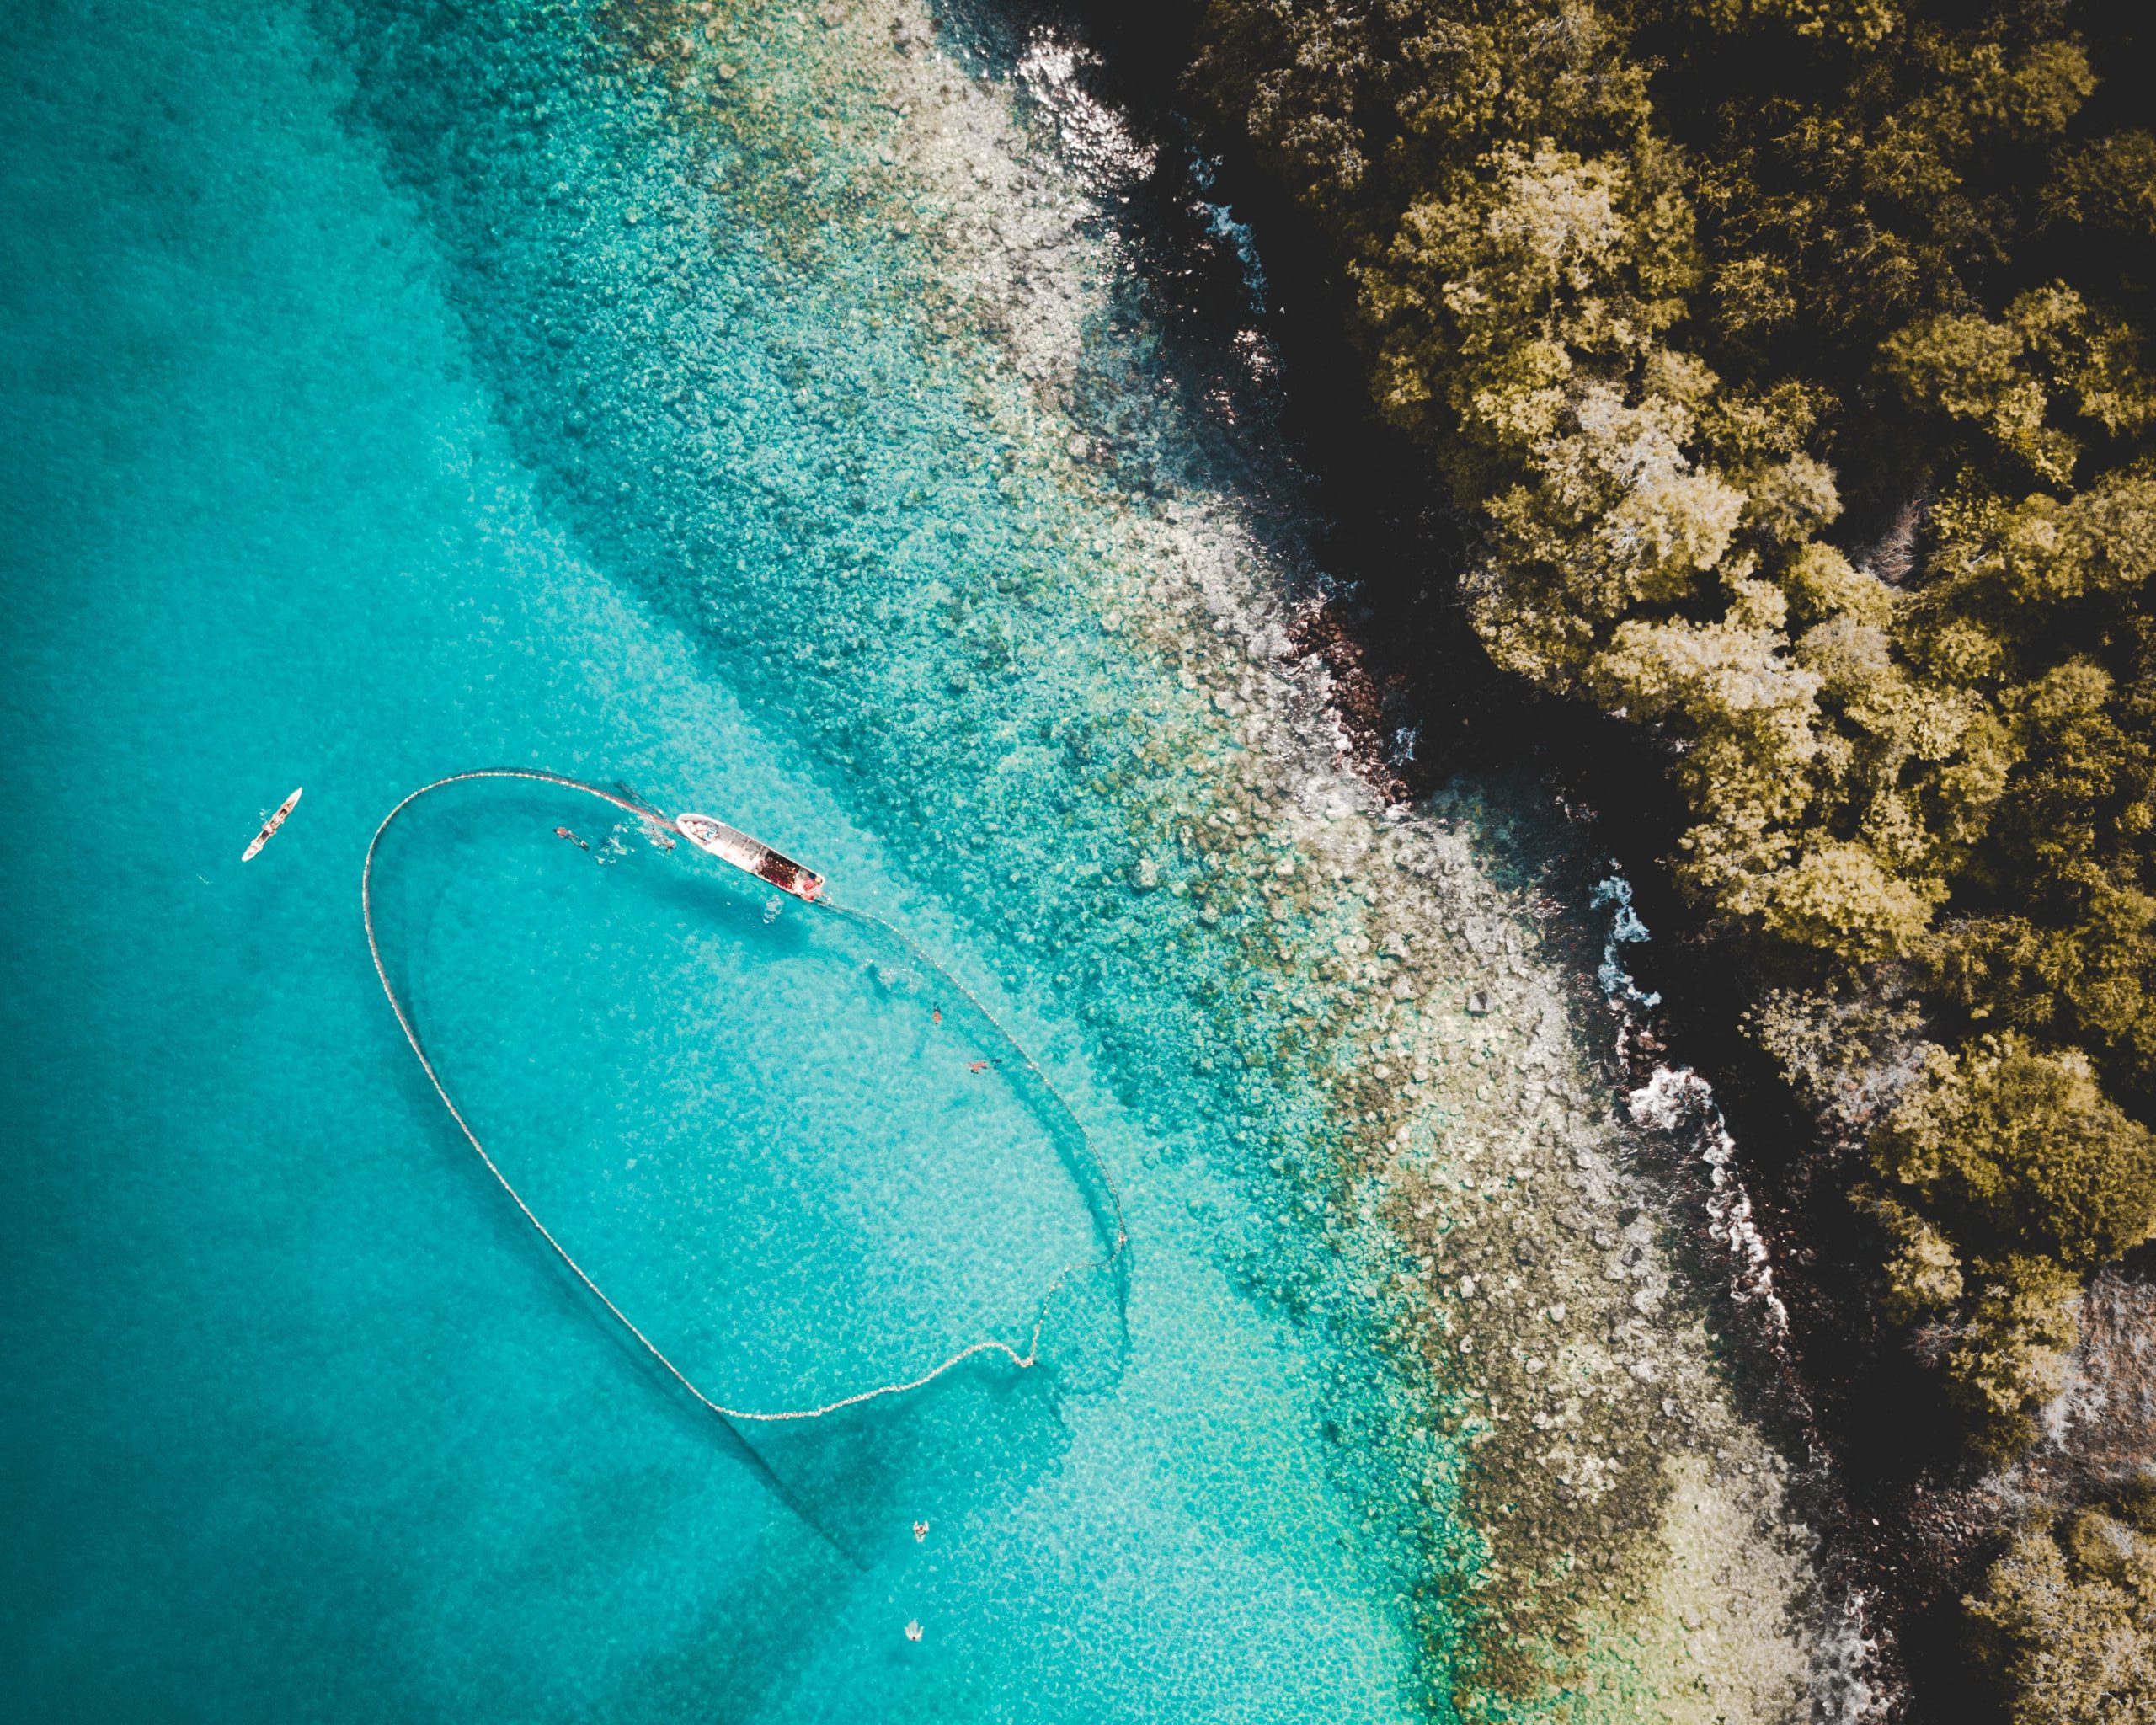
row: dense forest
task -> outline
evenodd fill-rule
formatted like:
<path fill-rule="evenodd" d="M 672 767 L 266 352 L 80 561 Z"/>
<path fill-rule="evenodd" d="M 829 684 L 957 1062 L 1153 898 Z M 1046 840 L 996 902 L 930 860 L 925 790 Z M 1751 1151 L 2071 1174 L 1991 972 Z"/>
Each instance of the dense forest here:
<path fill-rule="evenodd" d="M 1684 891 L 1765 977 L 1752 1028 L 1795 1076 L 1891 1044 L 1852 1201 L 1876 1241 L 1880 1306 L 1942 1375 L 1976 1466 L 2003 1466 L 2026 1449 L 2073 1343 L 2083 1279 L 2156 1233 L 2156 17 L 2060 0 L 1920 4 L 1878 0 L 1209 0 L 1187 86 L 1221 137 L 1260 167 L 1327 248 L 1375 410 L 1426 451 L 1430 480 L 1470 529 L 1461 600 L 1489 659 L 1524 684 L 1630 723 L 1667 761 L 1689 814 L 1668 862 Z M 2156 1717 L 2156 1487 L 2125 1479 L 2112 1494 L 2018 1529 L 1968 1608 L 1972 1635 L 2025 1722 Z"/>

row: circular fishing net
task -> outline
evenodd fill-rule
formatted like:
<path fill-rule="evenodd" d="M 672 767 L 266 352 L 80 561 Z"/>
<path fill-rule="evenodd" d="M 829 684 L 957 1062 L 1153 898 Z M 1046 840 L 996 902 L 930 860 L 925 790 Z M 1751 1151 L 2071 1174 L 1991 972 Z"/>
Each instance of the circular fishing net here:
<path fill-rule="evenodd" d="M 430 1088 L 518 1216 L 627 1338 L 706 1409 L 734 1421 L 807 1421 L 925 1388 L 971 1360 L 1033 1370 L 1050 1327 L 1093 1337 L 1120 1327 L 1127 1235 L 1119 1193 L 1085 1130 L 1052 1082 L 986 1004 L 892 923 L 824 893 L 807 901 L 694 847 L 672 817 L 632 793 L 531 769 L 490 769 L 454 775 L 415 790 L 387 814 L 370 843 L 361 882 L 366 934 L 385 994 Z"/>

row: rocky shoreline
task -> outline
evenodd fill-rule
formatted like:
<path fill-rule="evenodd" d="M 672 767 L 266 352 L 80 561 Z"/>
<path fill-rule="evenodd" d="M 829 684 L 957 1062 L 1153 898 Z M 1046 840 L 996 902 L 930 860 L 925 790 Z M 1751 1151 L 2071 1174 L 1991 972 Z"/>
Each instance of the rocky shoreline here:
<path fill-rule="evenodd" d="M 1879 1319 L 1876 1252 L 1847 1201 L 1870 1119 L 1891 1098 L 1903 1046 L 1860 1049 L 1838 1078 L 1842 1097 L 1801 1097 L 1742 1026 L 1767 985 L 1731 943 L 1677 894 L 1658 865 L 1684 825 L 1678 804 L 1641 741 L 1589 713 L 1551 703 L 1510 683 L 1491 666 L 1431 569 L 1458 558 L 1463 529 L 1441 518 L 1407 521 L 1368 507 L 1371 475 L 1399 473 L 1412 458 L 1353 401 L 1332 390 L 1300 409 L 1304 446 L 1326 450 L 1315 475 L 1331 510 L 1351 510 L 1364 525 L 1332 547 L 1342 585 L 1303 619 L 1297 645 L 1324 661 L 1355 767 L 1387 801 L 1408 805 L 1431 797 L 1455 773 L 1530 772 L 1577 820 L 1582 850 L 1624 856 L 1656 936 L 1641 980 L 1662 1004 L 1608 1035 L 1608 1078 L 1620 1093 L 1638 1090 L 1667 1060 L 1712 1073 L 1714 1108 L 1737 1143 L 1752 1210 L 1788 1322 L 1749 1324 L 1740 1373 L 1754 1413 L 1812 1462 L 1796 1479 L 1807 1513 L 1823 1530 L 1822 1572 L 1852 1607 L 1852 1718 L 1952 1722 L 1985 1717 L 2001 1705 L 1994 1687 L 1970 1664 L 1962 1599 L 1978 1588 L 2015 1521 L 2035 1508 L 2072 1506 L 2086 1490 L 2156 1457 L 2156 1257 L 2148 1248 L 2093 1279 L 2064 1392 L 2046 1412 L 2043 1442 L 2004 1472 L 1986 1473 L 1962 1455 L 1952 1413 L 1901 1334 Z M 1291 395 L 1302 376 L 1350 364 L 1321 284 L 1303 282 L 1294 294 L 1306 309 L 1278 326 Z M 1701 1220 L 1689 1242 L 1703 1286 L 1717 1282 L 1727 1241 L 1712 1237 L 1691 1167 L 1680 1158 L 1662 1172 L 1674 1199 L 1691 1198 Z M 1264 250 L 1266 197 L 1250 196 Z"/>
<path fill-rule="evenodd" d="M 1876 1251 L 1847 1202 L 1868 1119 L 1890 1092 L 1901 1048 L 1872 1047 L 1839 1076 L 1847 1101 L 1801 1097 L 1741 1024 L 1766 986 L 1739 952 L 1678 895 L 1657 864 L 1684 825 L 1682 804 L 1639 738 L 1593 713 L 1536 697 L 1492 668 L 1456 604 L 1450 584 L 1466 553 L 1468 528 L 1438 504 L 1404 510 L 1400 499 L 1433 495 L 1420 456 L 1369 414 L 1358 360 L 1344 340 L 1339 286 L 1298 262 L 1321 257 L 1298 216 L 1230 147 L 1218 165 L 1218 197 L 1251 227 L 1273 291 L 1266 334 L 1282 360 L 1284 427 L 1330 527 L 1322 557 L 1336 582 L 1299 617 L 1293 647 L 1322 664 L 1351 764 L 1389 805 L 1423 804 L 1460 772 L 1531 774 L 1572 820 L 1579 852 L 1623 857 L 1655 940 L 1639 959 L 1642 985 L 1664 1004 L 1620 1026 L 1590 991 L 1574 1002 L 1575 1017 L 1606 1042 L 1605 1078 L 1617 1095 L 1640 1090 L 1667 1061 L 1711 1073 L 1715 1128 L 1734 1138 L 1753 1227 L 1767 1255 L 1783 1322 L 1723 1303 L 1749 1408 L 1801 1462 L 1791 1487 L 1822 1537 L 1822 1586 L 1845 1603 L 1848 1668 L 1838 1694 L 1819 1697 L 1821 1717 L 1923 1722 L 1978 1719 L 2000 1708 L 1997 1690 L 1970 1663 L 1962 1599 L 1977 1589 L 2016 1518 L 2156 1455 L 2156 1295 L 2147 1265 L 2133 1262 L 2097 1276 L 2086 1295 L 2083 1334 L 2037 1451 L 2006 1472 L 1988 1475 L 1965 1457 L 1935 1378 L 1917 1369 L 1906 1338 L 1879 1319 Z M 1178 20 L 1093 4 L 1081 9 L 1106 57 L 1097 77 L 1120 104 L 1173 131 Z M 1728 1239 L 1716 1236 L 1697 1158 L 1674 1147 L 1660 1174 L 1672 1202 L 1694 1219 L 1684 1240 L 1700 1286 L 1726 1283 Z M 1581 949 L 1598 932 L 1581 925 L 1559 934 Z"/>
<path fill-rule="evenodd" d="M 1102 618 L 1123 639 L 1180 659 L 1184 676 L 1294 788 L 1275 811 L 1287 857 L 1265 889 L 1280 940 L 1298 908 L 1344 905 L 1363 924 L 1320 968 L 1325 985 L 1291 985 L 1303 1033 L 1363 1053 L 1327 1084 L 1339 1142 L 1282 1142 L 1270 1165 L 1310 1245 L 1363 1266 L 1401 1365 L 1409 1427 L 1443 1439 L 1403 1498 L 1372 1502 L 1374 1535 L 1403 1515 L 1431 1557 L 1410 1609 L 1461 1706 L 1570 1709 L 1580 1717 L 1792 1720 L 1809 1710 L 1850 1717 L 1871 1690 L 1849 1601 L 1821 1583 L 1793 1452 L 1732 1399 L 1732 1330 L 1690 1239 L 1727 1238 L 1739 1200 L 1690 1135 L 1627 1120 L 1614 1071 L 1596 1059 L 1612 1023 L 1593 982 L 1605 932 L 1592 830 L 1493 747 L 1470 783 L 1398 723 L 1353 606 L 1360 559 L 1324 541 L 1273 366 L 1272 330 L 1250 328 L 1253 259 L 1170 112 L 1120 103 L 1112 72 L 1031 25 L 980 43 L 963 18 L 889 33 L 901 61 L 944 51 L 1004 64 L 1046 147 L 1077 157 L 1116 129 L 1091 104 L 1132 120 L 1117 158 L 1144 168 L 1113 182 L 1126 213 L 1103 224 L 1123 255 L 1121 281 L 1078 371 L 1037 379 L 1090 432 L 1070 438 L 1072 456 L 1202 536 L 1246 532 L 1235 557 L 1189 556 L 1161 542 L 1151 586 L 1179 562 L 1196 568 L 1209 628 L 1132 592 Z M 1214 913 L 1205 870 L 1185 879 L 1195 828 L 1177 857 L 1142 859 L 1130 884 L 1148 898 L 1186 891 Z M 1257 510 L 1239 529 L 1199 503 L 1211 483 L 1181 462 L 1231 474 Z M 1502 729 L 1486 675 L 1454 690 L 1454 718 Z M 1168 378 L 1157 409 L 1134 414 L 1131 355 Z M 1652 1027 L 1637 1026 L 1629 1045 L 1651 1056 Z"/>

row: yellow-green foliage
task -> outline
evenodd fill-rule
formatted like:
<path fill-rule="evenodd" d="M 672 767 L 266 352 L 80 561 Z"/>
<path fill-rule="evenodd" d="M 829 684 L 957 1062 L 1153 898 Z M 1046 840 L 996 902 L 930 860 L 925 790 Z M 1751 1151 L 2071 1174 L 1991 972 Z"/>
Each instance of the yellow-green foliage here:
<path fill-rule="evenodd" d="M 1956 1054 L 1931 1047 L 1923 1072 L 1873 1138 L 1873 1161 L 1883 1186 L 1859 1196 L 1889 1237 L 1887 1313 L 1898 1321 L 1961 1307 L 1962 1325 L 1947 1354 L 1947 1382 L 1981 1450 L 2004 1459 L 2028 1437 L 2035 1413 L 2056 1393 L 2075 1331 L 2073 1314 L 2081 1268 L 2128 1251 L 2156 1231 L 2156 1137 L 2106 1097 L 2079 1051 L 2039 1049 L 2010 1033 L 1983 1036 Z"/>
<path fill-rule="evenodd" d="M 1884 1303 L 1888 1317 L 1904 1324 L 1959 1304 L 1965 1287 L 1962 1267 L 1954 1245 L 1940 1230 L 1909 1209 L 1875 1190 L 1863 1189 L 1857 1195 L 1858 1206 L 1876 1221 L 1892 1244 L 1886 1263 L 1888 1290 Z"/>
<path fill-rule="evenodd" d="M 2035 1434 L 2036 1415 L 2062 1389 L 2067 1361 L 2075 1338 L 2079 1279 L 2041 1256 L 2012 1254 L 1977 1265 L 1968 1279 L 1976 1291 L 1964 1327 L 1946 1355 L 1948 1391 L 1967 1419 L 1972 1443 L 1979 1453 L 1997 1462 L 2010 1461 Z"/>
<path fill-rule="evenodd" d="M 1977 1632 L 1977 1649 L 2011 1694 L 2013 1725 L 2144 1725 L 2156 1718 L 2156 1537 L 2146 1482 L 2110 1514 L 2093 1507 L 2020 1531 L 1991 1570 L 1983 1594 L 1967 1602 Z"/>
<path fill-rule="evenodd" d="M 1944 1221 L 1958 1238 L 1985 1251 L 2034 1253 L 2076 1269 L 2117 1257 L 2156 1231 L 2156 1137 L 2102 1094 L 2086 1057 L 2077 1051 L 2043 1051 L 2012 1033 L 1983 1036 L 1956 1055 L 1932 1049 L 1924 1077 L 1898 1104 L 1873 1140 L 1874 1164 L 1890 1185 Z"/>
<path fill-rule="evenodd" d="M 1784 945 L 1858 964 L 1919 953 L 2017 760 L 2007 672 L 1987 607 L 1897 593 L 1823 539 L 1843 510 L 1829 455 L 1849 394 L 1892 378 L 1913 420 L 1967 430 L 1983 494 L 2004 483 L 2068 487 L 2088 451 L 2141 430 L 2156 404 L 2137 366 L 2134 325 L 2063 281 L 2026 289 L 1991 317 L 1968 306 L 1953 276 L 1972 221 L 1965 170 L 2000 148 L 2041 148 L 2069 126 L 2095 84 L 2084 45 L 1988 26 L 1950 31 L 1881 3 L 1800 0 L 1593 6 L 1570 0 L 1355 0 L 1312 8 L 1275 0 L 1214 0 L 1200 81 L 1343 244 L 1382 412 L 1427 441 L 1459 499 L 1486 523 L 1483 553 L 1465 581 L 1470 614 L 1497 663 L 1547 687 L 1588 696 L 1684 740 L 1681 771 L 1700 815 L 1678 859 L 1684 881 L 1718 911 Z M 1972 588 L 2025 585 L 2037 541 L 2052 533 L 2061 588 L 2101 578 L 2111 516 L 2065 499 L 2002 493 L 1992 533 L 1965 552 Z M 1730 46 L 1785 59 L 1796 43 L 1844 99 L 1796 103 L 1771 88 L 1732 97 L 1706 73 Z M 1827 326 L 1870 326 L 1827 366 L 1758 363 L 1758 337 L 1804 321 L 1802 296 Z M 1659 82 L 1716 117 L 1705 138 L 1680 147 L 1633 38 L 1674 62 Z M 1839 275 L 1837 252 L 1860 227 L 1865 250 Z M 1683 88 L 1685 51 L 1700 60 L 1700 87 Z"/>
<path fill-rule="evenodd" d="M 1883 344 L 1884 364 L 1913 406 L 1978 426 L 2005 453 L 2019 459 L 2035 479 L 2054 487 L 2069 487 L 2084 451 L 2080 441 L 2056 421 L 2089 422 L 2110 435 L 2140 430 L 2156 410 L 2156 398 L 2134 360 L 2139 339 L 2127 326 L 2095 316 L 2075 291 L 2056 283 L 2016 296 L 1997 322 L 1978 313 L 1941 314 L 1916 320 Z"/>
<path fill-rule="evenodd" d="M 1462 596 L 1492 660 L 1516 676 L 1636 721 L 1661 740 L 1692 812 L 1673 860 L 1680 882 L 1722 924 L 1748 934 L 1790 998 L 1858 997 L 1883 964 L 1922 986 L 1935 1043 L 1871 1143 L 1871 1179 L 1855 1196 L 1881 1235 L 1886 1317 L 1928 1327 L 1976 1450 L 2007 1460 L 2063 1381 L 2084 1272 L 2148 1237 L 2156 1216 L 2156 142 L 2144 120 L 2156 76 L 2156 22 L 2081 0 L 1209 0 L 1195 83 L 1335 244 L 1378 411 L 1417 440 L 1478 533 Z M 2019 1537 L 1972 1607 L 2020 1725 L 2156 1721 L 2156 1528 L 2089 1512 Z M 1823 1063 L 1786 1034 L 1777 1051 L 1800 1076 Z"/>
<path fill-rule="evenodd" d="M 1379 411 L 1417 440 L 1479 533 L 1463 596 L 1492 660 L 1518 676 L 1637 722 L 1662 740 L 1692 810 L 1673 862 L 1684 886 L 1795 986 L 1854 989 L 1888 962 L 1924 985 L 1940 1045 L 1874 1146 L 1878 1183 L 1861 1198 L 1885 1235 L 1890 1315 L 1945 1327 L 1949 1384 L 1993 1454 L 2024 1429 L 2072 1343 L 2075 1274 L 2147 1237 L 2156 1204 L 2148 1119 L 2156 1106 L 2156 398 L 2146 339 L 2156 322 L 2156 142 L 2145 124 L 2156 24 L 2089 0 L 1209 0 L 1195 83 L 1335 244 Z M 1899 515 L 1924 523 L 1916 539 L 1867 556 L 1851 515 L 1876 536 Z"/>

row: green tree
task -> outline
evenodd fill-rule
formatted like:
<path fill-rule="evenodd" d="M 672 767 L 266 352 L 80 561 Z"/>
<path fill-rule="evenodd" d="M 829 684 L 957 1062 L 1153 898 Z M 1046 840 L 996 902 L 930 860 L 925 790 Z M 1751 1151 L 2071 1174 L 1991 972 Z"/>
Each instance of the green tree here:
<path fill-rule="evenodd" d="M 1991 1569 L 1983 1593 L 1967 1601 L 1980 1654 L 2010 1694 L 2014 1725 L 2143 1725 L 2156 1718 L 2156 1544 L 2144 1487 L 2124 1513 L 2113 1514 L 2092 1508 L 2022 1530 Z"/>

